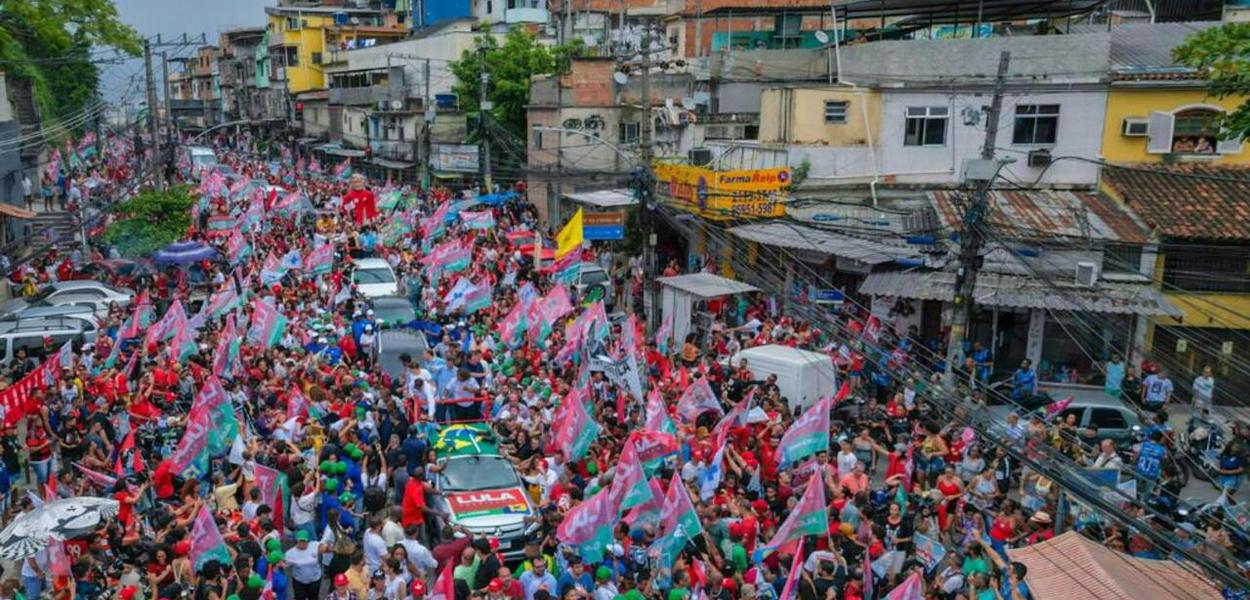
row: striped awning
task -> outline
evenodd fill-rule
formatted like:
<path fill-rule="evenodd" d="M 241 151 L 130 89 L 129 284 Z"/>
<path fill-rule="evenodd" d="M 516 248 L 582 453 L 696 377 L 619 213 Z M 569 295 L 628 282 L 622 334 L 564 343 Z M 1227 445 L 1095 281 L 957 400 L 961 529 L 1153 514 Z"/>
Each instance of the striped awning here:
<path fill-rule="evenodd" d="M 1027 568 L 1026 581 L 1033 599 L 1088 600 L 1220 600 L 1222 594 L 1207 580 L 1195 574 L 1193 569 L 1171 560 L 1152 560 L 1133 557 L 1113 550 L 1086 538 L 1077 532 L 1069 531 L 1048 541 L 1008 551 L 1009 559 L 1023 563 Z"/>

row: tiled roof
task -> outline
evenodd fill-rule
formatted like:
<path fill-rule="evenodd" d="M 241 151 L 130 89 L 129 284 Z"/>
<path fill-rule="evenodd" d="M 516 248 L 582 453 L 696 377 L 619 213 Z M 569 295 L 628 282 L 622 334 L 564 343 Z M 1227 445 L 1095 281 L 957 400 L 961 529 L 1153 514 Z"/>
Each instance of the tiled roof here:
<path fill-rule="evenodd" d="M 1163 237 L 1220 241 L 1250 240 L 1250 167 L 1213 166 L 1197 164 L 1171 165 L 1136 165 L 1132 169 L 1109 167 L 1104 170 L 1102 180 L 1112 194 L 1122 201 L 1150 227 Z"/>
<path fill-rule="evenodd" d="M 1095 194 L 1060 190 L 1041 190 L 1027 191 L 997 190 L 990 193 L 990 212 L 986 219 L 991 224 L 1006 229 L 1015 229 L 1022 236 L 1053 236 L 1057 238 L 1088 239 L 1108 242 L 1143 243 L 1148 239 L 1149 230 L 1131 214 L 1111 200 Z M 952 230 L 959 230 L 963 214 L 955 191 L 935 191 L 930 193 L 933 205 L 945 225 Z"/>

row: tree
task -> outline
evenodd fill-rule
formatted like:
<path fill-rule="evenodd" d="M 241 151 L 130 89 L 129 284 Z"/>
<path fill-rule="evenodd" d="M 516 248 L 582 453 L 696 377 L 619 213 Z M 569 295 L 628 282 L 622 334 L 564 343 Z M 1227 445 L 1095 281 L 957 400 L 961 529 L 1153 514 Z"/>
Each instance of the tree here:
<path fill-rule="evenodd" d="M 148 189 L 117 206 L 116 211 L 121 218 L 108 226 L 104 236 L 104 242 L 117 247 L 124 256 L 135 257 L 147 256 L 159 249 L 184 237 L 190 225 L 190 207 L 197 197 L 189 186 L 175 186 L 166 190 Z"/>
<path fill-rule="evenodd" d="M 1243 139 L 1250 136 L 1250 102 L 1244 99 L 1250 98 L 1250 23 L 1227 23 L 1220 26 L 1207 29 L 1191 36 L 1182 44 L 1173 49 L 1173 57 L 1178 63 L 1195 69 L 1208 80 L 1207 90 L 1216 98 L 1241 97 L 1243 101 L 1239 107 L 1223 115 L 1220 120 L 1222 136 L 1227 139 Z"/>
<path fill-rule="evenodd" d="M 490 78 L 487 96 L 494 106 L 490 112 L 491 118 L 520 139 L 526 139 L 526 106 L 529 102 L 530 76 L 566 72 L 572 60 L 581 50 L 580 42 L 549 48 L 543 45 L 532 35 L 520 29 L 513 29 L 506 36 L 501 46 L 495 36 L 486 35 L 479 38 L 479 43 L 484 49 L 485 69 Z M 466 50 L 459 61 L 453 62 L 449 67 L 458 80 L 452 89 L 459 97 L 461 108 L 472 117 L 479 111 L 481 66 L 483 54 Z"/>
<path fill-rule="evenodd" d="M 43 120 L 62 121 L 81 113 L 95 101 L 100 70 L 91 57 L 91 48 L 111 48 L 131 56 L 137 56 L 142 50 L 142 40 L 132 28 L 122 23 L 112 0 L 1 0 L 0 5 L 0 66 L 8 76 L 30 81 L 34 87 L 36 105 Z"/>

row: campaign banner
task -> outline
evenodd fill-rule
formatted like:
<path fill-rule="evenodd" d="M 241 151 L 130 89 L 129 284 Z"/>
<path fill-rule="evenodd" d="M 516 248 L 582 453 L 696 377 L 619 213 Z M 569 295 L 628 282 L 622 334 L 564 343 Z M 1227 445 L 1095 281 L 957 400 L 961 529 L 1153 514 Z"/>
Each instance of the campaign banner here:
<path fill-rule="evenodd" d="M 517 487 L 513 488 L 446 494 L 446 499 L 453 514 L 458 519 L 506 515 L 527 515 L 531 512 L 523 489 Z"/>

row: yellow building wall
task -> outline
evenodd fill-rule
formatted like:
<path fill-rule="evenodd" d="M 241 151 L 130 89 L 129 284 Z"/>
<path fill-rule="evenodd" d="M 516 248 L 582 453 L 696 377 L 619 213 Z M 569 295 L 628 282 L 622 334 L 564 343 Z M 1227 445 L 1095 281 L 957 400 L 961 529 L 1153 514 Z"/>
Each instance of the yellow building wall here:
<path fill-rule="evenodd" d="M 286 68 L 288 90 L 293 94 L 326 88 L 325 74 L 320 65 L 312 64 L 312 56 L 314 52 L 321 53 L 326 59 L 326 28 L 333 25 L 333 17 L 302 14 L 298 18 L 301 22 L 301 27 L 295 31 L 286 29 L 287 19 L 285 15 L 269 15 L 271 31 L 276 32 L 271 38 L 281 35 L 282 45 L 297 47 L 299 65 Z"/>
<path fill-rule="evenodd" d="M 826 144 L 832 146 L 845 146 L 866 145 L 879 137 L 881 110 L 880 96 L 876 91 L 840 89 L 787 89 L 765 89 L 761 95 L 760 140 L 765 143 Z M 847 118 L 845 124 L 827 124 L 824 118 L 826 101 L 847 101 Z"/>
<path fill-rule="evenodd" d="M 1195 88 L 1181 89 L 1144 89 L 1112 87 L 1108 95 L 1107 108 L 1102 145 L 1102 154 L 1105 159 L 1112 162 L 1160 162 L 1164 155 L 1147 153 L 1147 137 L 1129 137 L 1122 135 L 1122 126 L 1124 118 L 1148 118 L 1152 111 L 1173 112 L 1185 107 L 1210 106 L 1230 110 L 1240 105 L 1245 99 L 1236 95 L 1220 99 L 1210 96 L 1202 89 Z M 1214 156 L 1203 164 L 1250 164 L 1250 143 L 1243 144 L 1242 153 Z"/>

